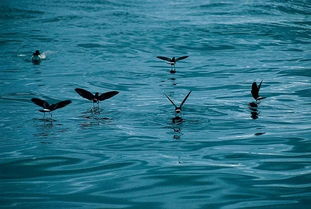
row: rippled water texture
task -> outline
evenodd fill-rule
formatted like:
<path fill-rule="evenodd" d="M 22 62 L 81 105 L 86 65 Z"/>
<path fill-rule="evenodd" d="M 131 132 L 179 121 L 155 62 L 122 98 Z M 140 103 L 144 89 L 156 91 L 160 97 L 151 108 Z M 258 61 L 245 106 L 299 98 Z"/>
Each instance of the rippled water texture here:
<path fill-rule="evenodd" d="M 0 208 L 51 208 L 66 209 L 71 208 L 178 209 L 182 208 L 193 209 L 305 209 L 311 206 L 310 162 L 311 156 L 311 82 L 311 2 L 307 0 L 229 0 L 225 1 L 201 0 L 159 1 L 147 0 L 65 0 L 0 0 L 0 90 L 0 132 Z M 72 104 L 53 112 L 53 120 L 44 120 L 36 105 L 29 100 L 35 96 L 53 103 L 71 98 Z M 118 95 L 101 103 L 99 111 L 92 112 L 92 103 L 75 93 L 74 88 L 84 88 L 93 92 L 120 91 Z M 178 105 L 191 89 L 191 93 L 183 108 L 183 120 L 173 123 L 174 107 L 163 94 L 168 95 Z M 177 74 L 169 74 L 170 66 L 155 56 L 180 56 L 189 55 L 187 59 L 177 62 Z M 248 106 L 254 101 L 250 93 L 252 83 L 263 81 L 260 94 L 265 97 L 255 109 Z M 31 63 L 31 55 L 37 48 L 47 56 L 38 66 Z"/>

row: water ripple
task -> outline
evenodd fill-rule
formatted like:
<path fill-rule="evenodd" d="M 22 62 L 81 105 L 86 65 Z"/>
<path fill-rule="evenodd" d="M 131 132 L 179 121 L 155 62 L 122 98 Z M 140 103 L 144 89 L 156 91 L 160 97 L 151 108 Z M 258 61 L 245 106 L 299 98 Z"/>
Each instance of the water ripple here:
<path fill-rule="evenodd" d="M 284 209 L 307 208 L 310 204 L 310 110 L 310 37 L 310 3 L 306 0 L 290 1 L 268 0 L 264 2 L 239 0 L 234 2 L 192 1 L 104 1 L 92 0 L 36 1 L 31 0 L 5 1 L 0 4 L 1 34 L 0 106 L 1 156 L 0 164 L 1 208 L 191 208 L 195 209 L 208 208 L 231 209 L 246 208 L 280 208 Z M 53 112 L 53 119 L 45 119 L 31 101 L 32 97 L 43 98 L 51 103 L 71 98 L 72 104 Z M 98 109 L 92 110 L 92 102 L 81 97 L 73 90 L 78 87 L 87 89 L 92 92 L 120 91 L 117 96 L 101 102 Z M 260 95 L 267 97 L 258 104 L 256 110 L 249 109 L 249 103 L 255 102 L 251 95 L 251 83 L 262 81 Z M 191 94 L 183 107 L 182 120 L 176 120 L 173 106 L 166 98 L 164 93 L 169 95 L 178 105 L 191 89 Z M 170 66 L 155 56 L 185 56 L 190 56 L 176 64 L 177 74 L 169 74 Z M 31 54 L 37 49 L 47 55 L 38 66 L 31 63 Z"/>

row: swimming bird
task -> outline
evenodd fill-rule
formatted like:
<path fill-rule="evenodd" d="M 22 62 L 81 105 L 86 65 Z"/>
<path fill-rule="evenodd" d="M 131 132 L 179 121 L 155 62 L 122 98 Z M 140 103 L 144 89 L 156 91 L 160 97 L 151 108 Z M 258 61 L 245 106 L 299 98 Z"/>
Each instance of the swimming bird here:
<path fill-rule="evenodd" d="M 37 105 L 43 108 L 44 109 L 39 110 L 39 111 L 44 113 L 44 118 L 46 112 L 50 112 L 51 116 L 52 118 L 52 116 L 51 112 L 55 110 L 66 106 L 71 103 L 71 100 L 67 100 L 59 102 L 55 104 L 51 104 L 51 105 L 47 102 L 44 100 L 43 100 L 36 98 L 32 98 L 31 101 Z"/>
<path fill-rule="evenodd" d="M 259 92 L 261 87 L 261 85 L 263 81 L 262 80 L 258 86 L 256 82 L 253 82 L 252 87 L 251 93 L 253 97 L 256 101 L 266 98 L 267 97 L 263 97 L 259 96 Z"/>
<path fill-rule="evenodd" d="M 37 50 L 33 53 L 32 58 L 32 62 L 35 64 L 40 64 L 41 60 L 42 59 L 41 54 L 39 50 Z"/>
<path fill-rule="evenodd" d="M 93 106 L 95 102 L 96 103 L 99 105 L 99 101 L 103 101 L 112 97 L 118 94 L 120 92 L 116 91 L 111 91 L 100 94 L 97 92 L 96 91 L 95 95 L 88 91 L 84 89 L 78 88 L 75 89 L 75 90 L 80 96 L 89 100 L 93 101 Z"/>
<path fill-rule="evenodd" d="M 170 73 L 176 73 L 176 69 L 175 65 L 177 61 L 185 59 L 189 57 L 190 56 L 184 56 L 176 58 L 175 57 L 171 58 L 166 57 L 162 56 L 157 56 L 157 58 L 168 62 L 169 65 L 170 63 L 171 67 Z"/>
<path fill-rule="evenodd" d="M 170 102 L 172 103 L 175 108 L 175 112 L 177 113 L 181 113 L 182 107 L 186 101 L 192 91 L 191 90 L 183 100 L 181 104 L 180 105 L 180 106 L 175 105 L 175 104 L 168 95 L 165 94 L 165 95 Z"/>

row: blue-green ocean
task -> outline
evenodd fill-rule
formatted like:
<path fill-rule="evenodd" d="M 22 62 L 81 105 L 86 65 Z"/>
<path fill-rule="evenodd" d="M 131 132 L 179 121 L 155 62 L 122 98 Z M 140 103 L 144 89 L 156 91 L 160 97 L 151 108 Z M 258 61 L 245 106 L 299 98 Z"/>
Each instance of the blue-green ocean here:
<path fill-rule="evenodd" d="M 0 0 L 0 208 L 43 209 L 260 209 L 310 209 L 311 200 L 311 0 L 86 0 Z M 94 92 L 120 91 L 118 95 L 101 102 L 95 112 L 92 102 L 78 95 L 74 88 L 82 88 Z M 31 102 L 31 98 L 40 98 L 52 103 L 70 99 L 72 103 L 53 112 L 53 116 L 39 112 L 40 107 Z M 254 110 L 248 104 L 255 101 L 251 94 L 252 82 L 262 82 L 260 95 L 265 97 Z M 174 107 L 167 98 L 166 93 L 178 106 L 189 91 L 193 91 L 182 108 L 182 121 L 173 121 L 175 114 Z M 156 56 L 176 57 L 190 56 L 176 63 L 176 74 L 170 74 L 170 65 Z M 32 53 L 38 49 L 47 57 L 37 66 L 31 62 Z"/>

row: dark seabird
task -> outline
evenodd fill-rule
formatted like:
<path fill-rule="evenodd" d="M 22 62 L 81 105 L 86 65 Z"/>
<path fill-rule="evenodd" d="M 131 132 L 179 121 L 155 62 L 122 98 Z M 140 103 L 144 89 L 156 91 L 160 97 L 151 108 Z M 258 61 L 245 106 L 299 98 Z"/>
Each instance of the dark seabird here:
<path fill-rule="evenodd" d="M 71 103 L 71 100 L 67 100 L 59 102 L 55 104 L 51 104 L 51 105 L 47 102 L 43 100 L 36 98 L 32 98 L 31 101 L 37 105 L 43 108 L 44 109 L 39 110 L 39 111 L 44 113 L 44 117 L 46 112 L 50 112 L 51 116 L 52 118 L 52 116 L 51 112 L 55 110 L 66 106 Z"/>
<path fill-rule="evenodd" d="M 176 58 L 175 57 L 171 58 L 166 57 L 162 56 L 158 56 L 156 57 L 162 60 L 167 61 L 169 65 L 170 63 L 171 67 L 170 73 L 176 73 L 176 70 L 175 65 L 177 61 L 185 59 L 189 57 L 190 56 L 184 56 Z"/>
<path fill-rule="evenodd" d="M 262 80 L 258 86 L 256 82 L 253 82 L 252 87 L 251 93 L 253 97 L 257 102 L 257 100 L 261 100 L 267 97 L 263 97 L 259 96 L 259 92 L 261 87 L 261 85 L 263 81 Z"/>
<path fill-rule="evenodd" d="M 97 91 L 94 96 L 91 92 L 90 92 L 86 90 L 80 88 L 76 88 L 75 90 L 80 96 L 89 100 L 93 101 L 93 105 L 95 103 L 99 104 L 99 101 L 103 101 L 112 97 L 118 94 L 120 92 L 116 91 L 111 91 L 100 94 Z"/>
<path fill-rule="evenodd" d="M 41 54 L 39 50 L 37 50 L 33 53 L 32 58 L 32 62 L 35 64 L 40 64 L 42 57 L 41 59 Z"/>
<path fill-rule="evenodd" d="M 181 113 L 181 110 L 183 105 L 186 101 L 192 91 L 190 91 L 187 95 L 182 102 L 179 107 L 175 105 L 175 104 L 170 98 L 170 97 L 165 94 L 165 95 L 168 99 L 174 106 L 175 108 L 175 112 L 177 113 Z"/>

